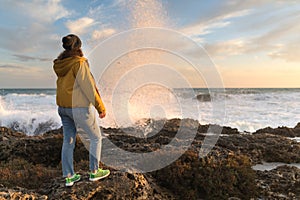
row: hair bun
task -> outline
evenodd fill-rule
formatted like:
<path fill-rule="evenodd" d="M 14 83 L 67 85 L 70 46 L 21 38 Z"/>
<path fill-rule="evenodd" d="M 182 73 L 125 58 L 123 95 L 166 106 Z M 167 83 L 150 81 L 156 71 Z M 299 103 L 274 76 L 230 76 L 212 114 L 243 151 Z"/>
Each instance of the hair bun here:
<path fill-rule="evenodd" d="M 81 41 L 79 37 L 73 34 L 70 34 L 62 38 L 63 48 L 67 50 L 80 49 L 81 47 Z"/>

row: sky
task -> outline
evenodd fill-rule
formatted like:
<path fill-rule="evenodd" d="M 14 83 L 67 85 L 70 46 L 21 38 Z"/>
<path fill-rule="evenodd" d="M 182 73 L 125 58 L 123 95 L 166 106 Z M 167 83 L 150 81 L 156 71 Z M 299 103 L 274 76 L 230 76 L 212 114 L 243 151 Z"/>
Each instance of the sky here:
<path fill-rule="evenodd" d="M 133 11 L 130 5 L 137 4 L 134 0 L 31 0 L 24 1 L 18 0 L 0 0 L 0 88 L 55 88 L 56 76 L 52 70 L 53 61 L 62 50 L 61 43 L 61 38 L 70 33 L 78 34 L 83 42 L 83 49 L 86 55 L 98 44 L 108 38 L 124 31 L 141 26 L 147 26 L 145 20 L 148 13 L 153 21 L 158 20 L 164 21 L 157 26 L 178 31 L 196 42 L 205 49 L 215 65 L 223 81 L 224 87 L 273 88 L 281 87 L 290 88 L 300 87 L 300 53 L 299 49 L 300 43 L 300 0 L 212 0 L 208 1 L 190 0 L 139 0 L 138 10 Z M 194 87 L 202 87 L 193 81 Z"/>

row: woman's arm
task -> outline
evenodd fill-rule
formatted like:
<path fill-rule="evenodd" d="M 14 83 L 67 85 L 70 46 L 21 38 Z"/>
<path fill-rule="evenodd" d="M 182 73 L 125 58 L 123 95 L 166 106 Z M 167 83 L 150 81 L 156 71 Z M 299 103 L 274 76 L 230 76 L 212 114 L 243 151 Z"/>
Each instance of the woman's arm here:
<path fill-rule="evenodd" d="M 79 66 L 76 78 L 76 80 L 80 87 L 82 91 L 88 99 L 95 107 L 99 114 L 99 117 L 104 117 L 106 112 L 105 107 L 101 98 L 100 94 L 98 90 L 94 79 L 90 71 L 87 61 L 82 61 L 84 62 L 80 62 L 80 66 Z"/>

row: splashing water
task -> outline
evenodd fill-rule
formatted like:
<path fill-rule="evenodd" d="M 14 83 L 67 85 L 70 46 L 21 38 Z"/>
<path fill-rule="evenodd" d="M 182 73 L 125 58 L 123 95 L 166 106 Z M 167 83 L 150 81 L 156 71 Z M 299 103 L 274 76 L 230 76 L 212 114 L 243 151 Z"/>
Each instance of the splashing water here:
<path fill-rule="evenodd" d="M 3 100 L 2 102 L 2 98 L 0 95 L 0 112 L 1 114 L 5 114 L 6 112 L 6 111 L 3 106 L 4 104 Z"/>
<path fill-rule="evenodd" d="M 56 107 L 55 102 L 55 95 L 35 94 L 25 94 L 31 89 L 18 89 L 18 92 L 13 92 L 12 90 L 8 89 L 6 94 L 4 96 L 0 96 L 0 126 L 4 126 L 12 129 L 16 131 L 20 131 L 25 133 L 29 135 L 36 135 L 50 130 L 55 129 L 60 127 L 60 121 L 57 115 Z"/>
<path fill-rule="evenodd" d="M 177 103 L 176 96 L 172 92 L 170 87 L 166 85 L 158 84 L 154 77 L 162 76 L 159 64 L 167 63 L 165 58 L 170 56 L 166 52 L 156 49 L 140 49 L 129 52 L 114 61 L 105 72 L 103 76 L 105 80 L 99 84 L 106 87 L 103 97 L 104 102 L 112 102 L 112 104 L 106 104 L 108 113 L 106 120 L 106 124 L 100 123 L 104 126 L 111 126 L 112 123 L 118 126 L 133 126 L 143 118 L 153 118 L 158 119 L 176 117 L 180 114 L 179 110 L 169 107 Z M 125 6 L 130 12 L 128 19 L 130 28 L 166 27 L 167 18 L 161 1 L 155 0 L 132 0 Z M 145 39 L 143 35 L 133 34 L 126 44 L 130 49 L 138 43 L 142 44 Z M 154 78 L 152 83 L 149 77 L 149 72 Z M 114 101 L 114 96 L 118 96 L 116 101 Z"/>
<path fill-rule="evenodd" d="M 131 12 L 130 19 L 132 29 L 133 28 L 154 27 L 166 27 L 166 15 L 164 15 L 164 10 L 162 2 L 157 0 L 141 0 L 135 1 L 137 0 L 132 0 L 128 5 Z"/>

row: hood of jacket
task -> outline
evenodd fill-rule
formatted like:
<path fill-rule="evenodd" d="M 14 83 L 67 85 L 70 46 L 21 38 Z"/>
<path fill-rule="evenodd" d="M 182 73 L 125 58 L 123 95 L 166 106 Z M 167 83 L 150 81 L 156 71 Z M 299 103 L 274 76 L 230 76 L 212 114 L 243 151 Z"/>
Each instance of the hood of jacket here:
<path fill-rule="evenodd" d="M 54 60 L 54 63 L 53 68 L 55 72 L 58 77 L 64 77 L 72 68 L 75 64 L 79 64 L 81 62 L 86 61 L 86 58 L 78 56 L 73 56 L 75 57 L 70 57 L 63 59 L 58 59 Z"/>

